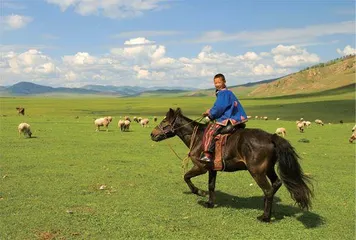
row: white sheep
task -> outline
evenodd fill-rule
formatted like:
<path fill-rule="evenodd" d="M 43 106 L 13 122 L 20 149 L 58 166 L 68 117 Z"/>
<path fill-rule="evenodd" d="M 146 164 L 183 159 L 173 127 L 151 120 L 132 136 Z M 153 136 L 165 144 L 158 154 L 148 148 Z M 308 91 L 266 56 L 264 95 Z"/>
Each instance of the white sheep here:
<path fill-rule="evenodd" d="M 131 122 L 129 120 L 125 120 L 124 123 L 124 131 L 128 131 L 130 127 Z"/>
<path fill-rule="evenodd" d="M 353 131 L 353 132 L 349 140 L 350 143 L 354 143 L 353 142 L 356 138 L 356 131 Z"/>
<path fill-rule="evenodd" d="M 121 120 L 121 118 L 118 122 L 118 126 L 122 132 L 123 131 L 124 131 L 125 120 Z"/>
<path fill-rule="evenodd" d="M 353 133 L 356 129 L 356 125 L 352 128 L 352 131 Z"/>
<path fill-rule="evenodd" d="M 311 122 L 309 121 L 303 121 L 305 126 L 307 127 L 311 126 Z"/>
<path fill-rule="evenodd" d="M 94 123 L 96 127 L 96 131 L 99 131 L 100 130 L 100 126 L 104 126 L 108 132 L 108 126 L 112 120 L 112 117 L 108 116 L 110 117 L 106 117 L 100 118 L 95 120 Z"/>
<path fill-rule="evenodd" d="M 284 137 L 286 134 L 286 129 L 284 128 L 277 128 L 275 132 L 276 134 L 281 135 Z"/>
<path fill-rule="evenodd" d="M 19 136 L 21 136 L 21 133 L 25 134 L 23 135 L 26 136 L 26 133 L 31 139 L 32 133 L 30 129 L 30 125 L 26 123 L 20 123 L 18 127 Z"/>
<path fill-rule="evenodd" d="M 276 119 L 277 121 L 281 119 L 277 117 Z"/>
<path fill-rule="evenodd" d="M 145 118 L 146 119 L 142 119 L 140 122 L 141 126 L 144 127 L 148 127 L 149 119 Z"/>
<path fill-rule="evenodd" d="M 316 124 L 321 125 L 323 126 L 324 124 L 322 120 L 318 119 L 316 119 L 315 122 Z"/>
<path fill-rule="evenodd" d="M 305 125 L 303 121 L 298 121 L 297 124 L 297 128 L 302 134 L 304 131 L 304 127 Z"/>
<path fill-rule="evenodd" d="M 268 118 L 269 117 L 265 116 L 264 115 L 263 120 L 268 120 Z"/>

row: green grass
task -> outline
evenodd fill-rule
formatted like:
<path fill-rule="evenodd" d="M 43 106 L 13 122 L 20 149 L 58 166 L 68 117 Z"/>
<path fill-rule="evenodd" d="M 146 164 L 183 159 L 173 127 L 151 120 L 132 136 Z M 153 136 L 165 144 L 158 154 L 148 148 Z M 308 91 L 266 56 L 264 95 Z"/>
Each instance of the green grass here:
<path fill-rule="evenodd" d="M 161 119 L 169 107 L 181 107 L 185 115 L 195 118 L 213 103 L 214 98 L 207 97 L 187 98 L 72 98 L 1 98 L 0 129 L 0 239 L 355 239 L 355 145 L 348 142 L 354 122 L 354 109 L 346 112 L 339 109 L 355 107 L 345 95 L 308 98 L 282 99 L 241 100 L 251 115 L 264 115 L 272 117 L 281 117 L 282 121 L 270 121 L 250 120 L 247 127 L 257 127 L 273 133 L 277 127 L 286 127 L 287 137 L 302 157 L 301 164 L 305 172 L 314 178 L 315 197 L 313 201 L 313 209 L 309 212 L 303 212 L 296 207 L 284 186 L 276 194 L 271 225 L 257 222 L 256 217 L 262 213 L 262 192 L 248 172 L 218 173 L 216 189 L 217 193 L 217 208 L 207 209 L 198 204 L 208 199 L 190 194 L 182 176 L 181 162 L 168 147 L 167 142 L 183 158 L 188 150 L 177 137 L 158 143 L 151 141 L 149 135 L 154 124 L 147 128 L 142 128 L 136 123 L 132 123 L 131 131 L 123 133 L 117 128 L 117 121 L 123 115 L 150 117 L 157 115 Z M 315 115 L 327 122 L 337 122 L 342 118 L 346 124 L 314 125 L 303 133 L 297 131 L 294 121 L 302 116 L 306 117 Z M 107 115 L 115 117 L 108 131 L 94 132 L 93 118 Z M 18 137 L 17 126 L 20 122 L 28 122 L 32 128 L 34 138 Z M 199 188 L 207 190 L 207 174 L 192 179 Z M 18 105 L 26 108 L 26 116 L 18 116 L 15 109 Z M 337 117 L 330 115 L 330 106 L 335 107 L 333 114 L 338 113 Z M 311 143 L 297 142 L 302 138 L 307 138 Z M 107 187 L 100 191 L 102 185 Z"/>

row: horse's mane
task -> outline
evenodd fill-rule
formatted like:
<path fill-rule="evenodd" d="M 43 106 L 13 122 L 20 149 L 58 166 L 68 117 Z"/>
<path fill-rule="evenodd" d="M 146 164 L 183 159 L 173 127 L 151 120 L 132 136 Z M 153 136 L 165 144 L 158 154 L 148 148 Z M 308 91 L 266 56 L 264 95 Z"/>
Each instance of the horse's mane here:
<path fill-rule="evenodd" d="M 190 122 L 194 122 L 196 125 L 201 126 L 205 126 L 209 125 L 206 123 L 202 123 L 195 120 L 193 120 L 183 115 L 181 108 L 177 108 L 175 112 L 175 115 L 180 117 L 184 119 L 185 121 Z"/>

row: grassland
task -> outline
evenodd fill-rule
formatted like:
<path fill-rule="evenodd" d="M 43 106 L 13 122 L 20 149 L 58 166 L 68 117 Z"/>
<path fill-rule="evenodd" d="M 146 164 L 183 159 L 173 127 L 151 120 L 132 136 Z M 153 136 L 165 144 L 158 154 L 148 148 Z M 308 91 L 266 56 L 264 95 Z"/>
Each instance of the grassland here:
<path fill-rule="evenodd" d="M 262 224 L 255 219 L 263 212 L 262 191 L 253 181 L 248 172 L 228 173 L 219 172 L 217 180 L 217 206 L 213 209 L 207 209 L 198 204 L 207 199 L 190 194 L 182 176 L 181 162 L 170 150 L 167 143 L 183 158 L 187 152 L 186 147 L 176 138 L 157 143 L 151 141 L 149 135 L 154 124 L 144 129 L 134 122 L 129 132 L 121 133 L 117 127 L 117 120 L 123 115 L 149 117 L 158 116 L 160 120 L 169 107 L 181 107 L 185 115 L 195 118 L 213 103 L 214 97 L 195 97 L 89 98 L 0 98 L 0 105 L 0 239 L 355 239 L 355 144 L 347 143 L 355 121 L 355 108 L 354 93 L 347 92 L 333 95 L 262 99 L 242 99 L 248 115 L 264 115 L 273 119 L 280 117 L 281 121 L 250 120 L 247 127 L 258 127 L 270 132 L 283 125 L 287 130 L 287 138 L 302 157 L 301 164 L 305 172 L 314 178 L 315 197 L 313 201 L 313 210 L 304 213 L 295 206 L 285 187 L 281 188 L 275 197 L 272 224 Z M 313 121 L 315 117 L 331 123 L 322 127 L 314 125 L 303 133 L 297 131 L 294 121 L 301 117 Z M 108 131 L 94 132 L 93 118 L 110 115 L 115 118 Z M 27 122 L 32 126 L 34 138 L 18 137 L 17 126 L 20 122 Z M 203 189 L 207 189 L 207 175 L 194 178 L 194 184 Z M 26 108 L 26 116 L 18 116 L 15 109 L 18 105 Z M 298 142 L 303 138 L 309 139 L 310 143 Z M 337 123 L 342 119 L 344 124 Z"/>

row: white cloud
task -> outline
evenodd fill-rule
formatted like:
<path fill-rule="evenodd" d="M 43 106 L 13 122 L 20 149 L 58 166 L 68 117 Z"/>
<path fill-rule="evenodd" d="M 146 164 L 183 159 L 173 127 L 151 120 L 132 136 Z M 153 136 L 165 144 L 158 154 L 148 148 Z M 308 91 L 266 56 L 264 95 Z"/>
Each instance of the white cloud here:
<path fill-rule="evenodd" d="M 247 52 L 240 55 L 232 55 L 222 52 L 217 52 L 210 46 L 205 46 L 193 57 L 187 57 L 173 58 L 166 55 L 166 46 L 156 44 L 145 38 L 127 40 L 124 47 L 111 49 L 108 53 L 93 56 L 87 52 L 78 52 L 72 55 L 62 56 L 57 62 L 37 49 L 29 50 L 21 53 L 13 51 L 2 52 L 3 57 L 0 61 L 0 72 L 9 85 L 12 79 L 34 79 L 39 82 L 45 79 L 44 84 L 51 83 L 56 86 L 80 86 L 88 84 L 119 85 L 169 86 L 187 86 L 205 88 L 213 87 L 212 78 L 215 74 L 220 72 L 225 74 L 229 85 L 234 85 L 282 76 L 295 71 L 295 67 L 318 61 L 319 57 L 298 46 L 278 45 L 269 52 L 260 53 L 252 52 Z"/>
<path fill-rule="evenodd" d="M 154 42 L 147 39 L 143 37 L 137 37 L 139 38 L 134 38 L 126 41 L 125 40 L 124 45 L 129 45 L 127 46 L 133 45 L 131 46 L 138 45 L 150 45 L 154 44 Z"/>
<path fill-rule="evenodd" d="M 86 52 L 79 52 L 73 56 L 64 56 L 62 59 L 64 63 L 64 64 L 71 65 L 80 65 L 93 64 L 96 62 L 96 58 L 92 56 L 90 56 L 90 54 Z"/>
<path fill-rule="evenodd" d="M 275 63 L 282 67 L 293 67 L 304 66 L 316 63 L 320 62 L 320 58 L 315 54 L 308 53 L 307 50 L 297 46 L 292 45 L 290 46 L 278 45 L 277 47 L 272 49 L 271 52 L 274 56 L 273 57 Z"/>
<path fill-rule="evenodd" d="M 255 61 L 260 59 L 260 57 L 254 52 L 249 52 L 245 53 L 243 56 L 239 56 L 239 58 L 242 60 L 251 61 Z"/>
<path fill-rule="evenodd" d="M 238 41 L 245 42 L 245 46 L 254 46 L 271 45 L 293 43 L 303 43 L 311 41 L 319 37 L 325 36 L 329 36 L 339 34 L 344 34 L 355 35 L 355 21 L 348 21 L 346 22 L 333 23 L 327 24 L 313 25 L 297 28 L 286 28 L 274 29 L 259 31 L 246 31 L 234 33 L 229 34 L 221 31 L 212 31 L 206 32 L 196 39 L 189 40 L 186 42 L 203 43 L 208 43 L 232 41 Z"/>
<path fill-rule="evenodd" d="M 253 68 L 253 72 L 257 75 L 264 75 L 264 76 L 273 74 L 275 73 L 273 68 L 269 65 L 258 64 L 258 65 Z"/>
<path fill-rule="evenodd" d="M 122 32 L 118 34 L 113 35 L 112 37 L 115 38 L 136 38 L 142 36 L 148 37 L 161 36 L 171 36 L 176 35 L 183 34 L 183 32 L 175 31 L 131 31 L 129 32 Z"/>
<path fill-rule="evenodd" d="M 143 14 L 146 11 L 160 10 L 164 8 L 168 7 L 167 0 L 103 0 L 45 0 L 49 3 L 57 5 L 61 8 L 62 11 L 66 11 L 68 8 L 73 7 L 75 11 L 81 15 L 87 16 L 90 15 L 102 15 L 109 18 L 118 19 L 139 16 Z"/>
<path fill-rule="evenodd" d="M 11 15 L 10 15 L 2 17 L 0 22 L 5 30 L 10 30 L 19 29 L 24 27 L 32 21 L 34 19 L 31 17 L 19 15 L 13 15 L 15 14 Z"/>
<path fill-rule="evenodd" d="M 347 55 L 356 54 L 356 49 L 351 47 L 352 46 L 348 45 L 342 50 L 341 51 L 338 47 L 337 51 L 340 55 L 344 56 Z"/>

